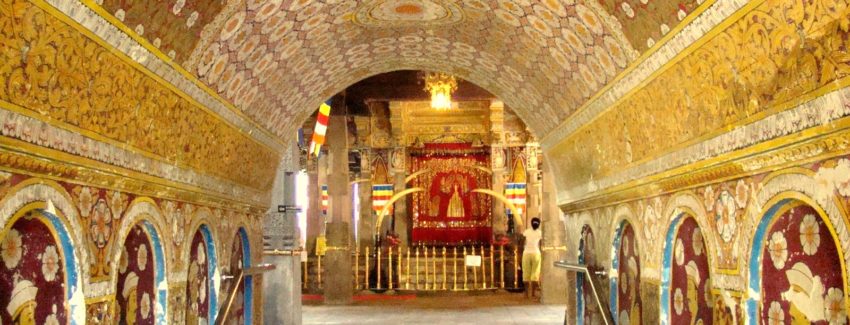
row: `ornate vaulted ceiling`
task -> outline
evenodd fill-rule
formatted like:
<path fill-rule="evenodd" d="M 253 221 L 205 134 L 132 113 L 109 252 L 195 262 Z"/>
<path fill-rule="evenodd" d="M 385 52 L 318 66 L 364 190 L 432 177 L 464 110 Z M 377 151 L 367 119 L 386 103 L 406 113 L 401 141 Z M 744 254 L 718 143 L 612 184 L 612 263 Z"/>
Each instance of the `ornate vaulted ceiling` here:
<path fill-rule="evenodd" d="M 441 0 L 332 0 L 208 1 L 204 0 L 148 1 L 141 2 L 102 0 L 96 10 L 104 11 L 121 21 L 263 126 L 282 137 L 287 137 L 322 100 L 356 81 L 378 73 L 401 69 L 439 70 L 454 73 L 479 85 L 503 99 L 541 136 L 547 134 L 650 47 L 698 6 L 698 2 L 627 0 L 574 1 L 484 0 L 445 1 Z"/>

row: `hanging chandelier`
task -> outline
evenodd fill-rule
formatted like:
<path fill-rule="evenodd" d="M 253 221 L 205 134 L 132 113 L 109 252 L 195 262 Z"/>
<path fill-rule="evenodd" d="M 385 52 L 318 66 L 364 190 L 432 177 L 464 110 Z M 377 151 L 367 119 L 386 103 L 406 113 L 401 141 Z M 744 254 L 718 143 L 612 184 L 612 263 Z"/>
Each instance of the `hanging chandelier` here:
<path fill-rule="evenodd" d="M 455 77 L 444 73 L 428 73 L 425 77 L 425 90 L 429 92 L 431 96 L 431 108 L 438 110 L 449 110 L 452 106 L 452 94 L 457 88 L 457 81 Z"/>

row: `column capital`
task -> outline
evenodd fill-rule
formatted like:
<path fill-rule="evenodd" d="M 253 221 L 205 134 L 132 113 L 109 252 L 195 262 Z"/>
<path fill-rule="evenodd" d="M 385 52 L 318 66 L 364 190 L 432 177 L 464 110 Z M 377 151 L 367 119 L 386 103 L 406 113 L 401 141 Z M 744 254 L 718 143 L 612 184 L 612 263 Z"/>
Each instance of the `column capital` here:
<path fill-rule="evenodd" d="M 263 227 L 264 251 L 289 251 L 297 249 L 298 245 L 296 235 L 295 213 L 289 213 L 273 211 L 266 213 Z"/>

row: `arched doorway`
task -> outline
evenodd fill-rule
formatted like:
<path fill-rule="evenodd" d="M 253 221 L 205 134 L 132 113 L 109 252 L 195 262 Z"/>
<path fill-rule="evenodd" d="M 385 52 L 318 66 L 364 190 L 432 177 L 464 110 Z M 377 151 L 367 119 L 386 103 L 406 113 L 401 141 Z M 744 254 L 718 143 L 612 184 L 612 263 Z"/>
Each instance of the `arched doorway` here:
<path fill-rule="evenodd" d="M 78 272 L 73 244 L 65 227 L 59 217 L 55 214 L 41 209 L 45 204 L 38 202 L 26 205 L 11 217 L 0 233 L 0 293 L 0 322 L 11 324 L 77 324 L 74 309 L 78 306 L 71 300 L 75 290 L 79 289 Z"/>
<path fill-rule="evenodd" d="M 231 305 L 227 323 L 232 324 L 252 324 L 252 313 L 253 283 L 251 276 L 245 276 L 237 289 L 236 297 Z M 231 249 L 232 253 L 229 267 L 231 274 L 236 274 L 237 270 L 245 272 L 251 266 L 250 249 L 246 230 L 243 228 L 239 228 L 232 243 Z"/>
<path fill-rule="evenodd" d="M 843 253 L 836 243 L 833 227 L 819 208 L 797 199 L 784 199 L 773 205 L 762 218 L 754 234 L 749 269 L 750 281 L 749 285 L 750 297 L 747 301 L 748 324 L 767 323 L 773 324 L 782 323 L 839 324 L 847 322 L 846 306 L 847 298 L 843 276 L 846 269 L 842 261 Z"/>
<path fill-rule="evenodd" d="M 617 270 L 617 274 L 612 276 L 610 282 L 610 305 L 611 311 L 619 325 L 634 324 L 641 324 L 642 314 L 640 288 L 640 258 L 634 228 L 628 221 L 622 220 L 614 235 L 612 255 L 612 268 Z"/>
<path fill-rule="evenodd" d="M 713 324 L 713 301 L 711 293 L 710 272 L 707 247 L 703 238 L 702 231 L 692 215 L 682 213 L 675 217 L 665 236 L 662 270 L 661 296 L 660 307 L 661 313 L 660 317 L 662 324 L 701 324 L 708 325 Z"/>
<path fill-rule="evenodd" d="M 187 296 L 186 324 L 213 324 L 217 310 L 217 294 L 214 281 L 216 264 L 216 258 L 214 244 L 209 228 L 205 225 L 201 225 L 194 234 L 189 247 L 190 251 L 189 254 L 186 298 Z"/>
<path fill-rule="evenodd" d="M 600 322 L 601 316 L 599 310 L 592 292 L 591 284 L 584 274 L 578 273 L 576 279 L 576 297 L 577 307 L 576 312 L 577 320 L 577 324 L 596 324 Z M 600 269 L 596 255 L 595 242 L 595 238 L 592 230 L 588 224 L 582 227 L 581 237 L 579 244 L 579 249 L 578 262 L 587 266 L 588 270 L 592 272 Z"/>
<path fill-rule="evenodd" d="M 152 224 L 145 219 L 132 226 L 126 236 L 118 263 L 118 272 L 116 286 L 116 300 L 118 311 L 117 317 L 120 324 L 166 324 L 165 314 L 167 303 L 167 290 L 160 288 L 159 284 L 165 284 L 165 277 L 164 254 L 158 233 Z"/>

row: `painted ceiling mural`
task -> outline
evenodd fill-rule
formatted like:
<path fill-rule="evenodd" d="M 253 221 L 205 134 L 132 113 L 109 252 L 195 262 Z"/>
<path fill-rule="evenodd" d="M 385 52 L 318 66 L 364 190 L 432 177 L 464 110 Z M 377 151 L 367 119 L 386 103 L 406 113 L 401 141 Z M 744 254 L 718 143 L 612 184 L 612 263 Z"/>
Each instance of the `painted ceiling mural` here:
<path fill-rule="evenodd" d="M 96 2 L 117 19 L 144 38 L 171 58 L 179 62 L 184 61 L 198 42 L 203 28 L 213 20 L 222 10 L 225 4 L 223 0 L 187 0 L 165 1 L 96 0 Z"/>
<path fill-rule="evenodd" d="M 643 51 L 653 47 L 659 40 L 670 32 L 672 28 L 682 21 L 700 5 L 704 0 L 671 1 L 643 0 L 599 0 L 600 4 L 604 7 L 605 11 L 612 15 L 622 24 L 623 32 L 635 49 Z"/>
<path fill-rule="evenodd" d="M 698 5 L 665 0 L 632 5 L 636 15 L 624 12 L 623 6 L 592 1 L 466 0 L 460 1 L 402 0 L 305 0 L 233 1 L 223 5 L 218 1 L 204 6 L 182 1 L 130 6 L 104 0 L 103 10 L 114 16 L 121 13 L 130 31 L 150 16 L 170 23 L 155 31 L 145 30 L 144 36 L 166 54 L 171 52 L 178 63 L 265 127 L 283 137 L 289 137 L 295 129 L 322 100 L 352 83 L 374 74 L 403 68 L 447 71 L 461 76 L 498 95 L 511 107 L 520 107 L 518 114 L 540 135 L 547 133 L 611 80 L 640 54 L 635 49 L 646 49 L 646 37 L 660 38 L 664 24 L 671 29 Z"/>

